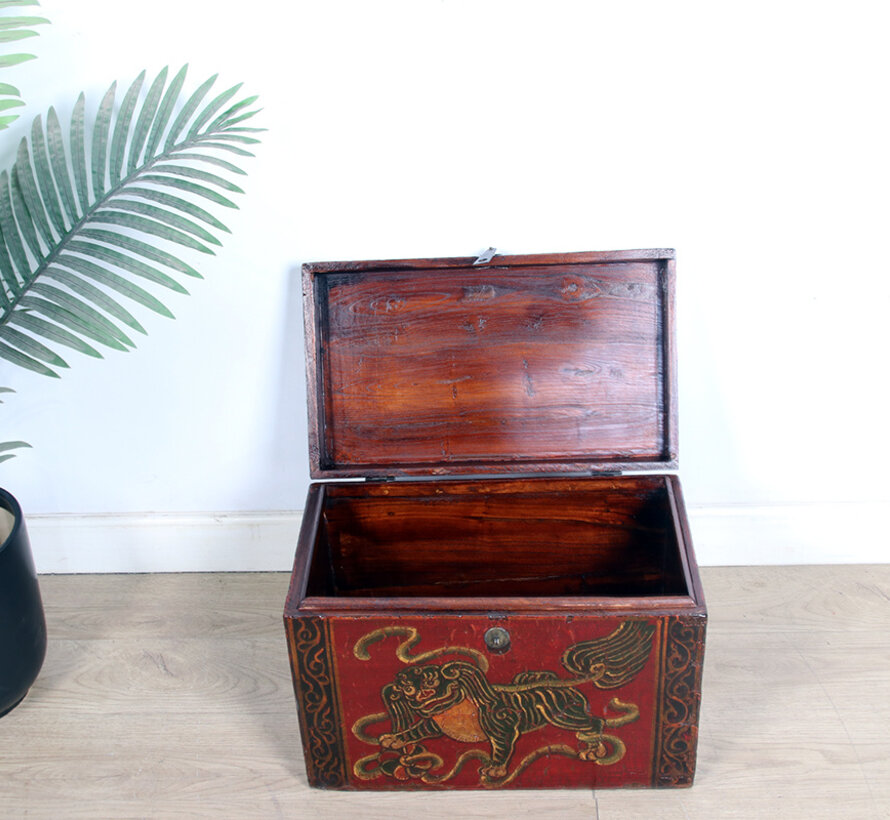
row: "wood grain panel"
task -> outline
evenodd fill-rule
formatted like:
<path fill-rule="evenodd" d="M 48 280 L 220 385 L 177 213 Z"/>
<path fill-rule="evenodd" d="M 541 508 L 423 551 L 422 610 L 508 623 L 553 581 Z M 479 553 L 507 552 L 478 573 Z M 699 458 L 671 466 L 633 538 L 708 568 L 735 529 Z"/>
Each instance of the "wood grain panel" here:
<path fill-rule="evenodd" d="M 408 271 L 395 262 L 386 270 L 349 266 L 314 265 L 304 267 L 309 372 L 311 443 L 314 476 L 521 471 L 599 469 L 605 464 L 635 464 L 639 467 L 675 461 L 672 326 L 672 255 L 642 260 L 630 253 L 623 259 L 592 254 L 537 258 L 537 265 L 501 257 L 485 267 L 456 267 L 447 260 L 420 260 Z"/>
<path fill-rule="evenodd" d="M 379 487 L 341 483 L 327 485 L 319 535 L 304 537 L 305 544 L 314 543 L 308 592 L 309 596 L 538 596 L 650 596 L 688 594 L 665 477 L 623 477 L 611 479 L 541 479 L 501 481 L 398 482 Z"/>

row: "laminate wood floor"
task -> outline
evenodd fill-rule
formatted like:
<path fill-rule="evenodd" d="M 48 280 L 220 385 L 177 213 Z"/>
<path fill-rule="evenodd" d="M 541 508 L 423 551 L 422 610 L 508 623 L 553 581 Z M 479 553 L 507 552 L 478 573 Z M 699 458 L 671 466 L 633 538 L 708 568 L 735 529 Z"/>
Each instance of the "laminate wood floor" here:
<path fill-rule="evenodd" d="M 23 704 L 0 721 L 0 818 L 381 818 L 597 818 L 601 820 L 712 820 L 716 818 L 890 818 L 890 565 L 864 566 L 705 568 L 702 573 L 710 611 L 697 781 L 693 789 L 666 791 L 600 791 L 397 793 L 328 793 L 307 788 L 281 618 L 287 575 L 259 574 L 46 576 L 41 581 L 51 639 L 44 670 Z"/>

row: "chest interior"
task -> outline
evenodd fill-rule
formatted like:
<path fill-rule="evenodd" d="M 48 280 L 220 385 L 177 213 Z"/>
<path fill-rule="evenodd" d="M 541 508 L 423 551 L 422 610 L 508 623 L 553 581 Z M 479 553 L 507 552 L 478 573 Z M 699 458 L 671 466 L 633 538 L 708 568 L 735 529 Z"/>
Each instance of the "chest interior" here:
<path fill-rule="evenodd" d="M 409 482 L 380 485 L 338 483 L 321 488 L 317 527 L 313 537 L 306 592 L 307 597 L 340 598 L 480 597 L 645 596 L 688 596 L 690 592 L 672 490 L 667 477 L 653 477 Z"/>

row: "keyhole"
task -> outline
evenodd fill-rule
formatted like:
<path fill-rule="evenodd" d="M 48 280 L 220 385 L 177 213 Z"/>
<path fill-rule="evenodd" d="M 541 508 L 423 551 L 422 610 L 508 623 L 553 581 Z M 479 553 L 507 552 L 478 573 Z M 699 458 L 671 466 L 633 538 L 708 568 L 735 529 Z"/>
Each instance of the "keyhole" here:
<path fill-rule="evenodd" d="M 501 627 L 492 627 L 485 632 L 484 637 L 485 644 L 490 651 L 500 654 L 506 652 L 510 647 L 510 636 L 508 631 Z"/>

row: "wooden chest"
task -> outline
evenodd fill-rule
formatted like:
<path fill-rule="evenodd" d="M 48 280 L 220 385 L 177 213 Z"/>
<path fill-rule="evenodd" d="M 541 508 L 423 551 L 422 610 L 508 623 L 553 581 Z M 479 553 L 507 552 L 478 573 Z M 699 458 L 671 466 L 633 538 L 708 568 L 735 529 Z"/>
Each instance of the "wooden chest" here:
<path fill-rule="evenodd" d="M 689 786 L 694 775 L 706 612 L 678 478 L 664 471 L 677 466 L 673 251 L 650 250 L 495 258 L 484 265 L 465 258 L 306 265 L 303 270 L 312 477 L 338 480 L 310 485 L 284 616 L 309 782 L 325 788 L 369 789 Z"/>

